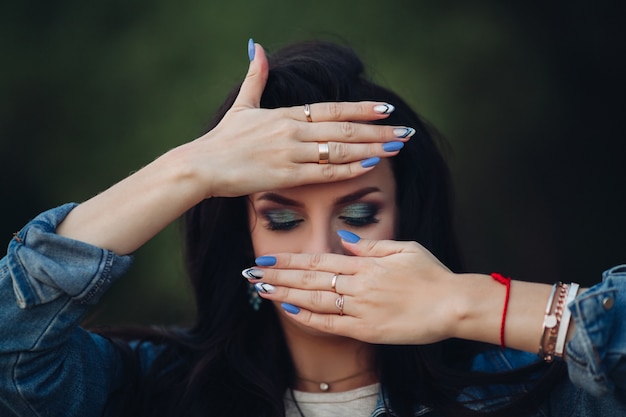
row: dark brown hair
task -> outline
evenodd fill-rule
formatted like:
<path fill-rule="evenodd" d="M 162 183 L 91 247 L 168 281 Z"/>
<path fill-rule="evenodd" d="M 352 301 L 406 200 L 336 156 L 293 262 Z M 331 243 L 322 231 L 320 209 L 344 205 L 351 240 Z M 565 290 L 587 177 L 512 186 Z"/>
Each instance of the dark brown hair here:
<path fill-rule="evenodd" d="M 133 382 L 132 413 L 145 416 L 177 415 L 248 416 L 284 416 L 283 397 L 293 381 L 295 371 L 272 303 L 263 302 L 259 311 L 253 310 L 248 301 L 249 285 L 239 272 L 255 263 L 247 218 L 246 197 L 207 199 L 185 214 L 185 259 L 195 295 L 197 318 L 192 328 L 174 332 L 147 332 L 149 343 L 163 344 L 162 352 L 148 371 Z M 382 123 L 416 128 L 416 134 L 391 162 L 396 182 L 399 223 L 396 239 L 418 241 L 450 268 L 457 271 L 461 270 L 461 261 L 453 230 L 452 211 L 452 188 L 449 170 L 440 150 L 441 141 L 401 97 L 369 80 L 365 75 L 363 63 L 350 48 L 327 42 L 313 41 L 289 45 L 269 55 L 270 73 L 261 103 L 265 109 L 326 101 L 349 101 L 370 100 L 390 102 L 397 109 Z M 376 346 L 376 367 L 391 408 L 397 416 L 411 416 L 415 405 L 421 404 L 435 408 L 444 415 L 476 415 L 458 401 L 458 392 L 471 385 L 527 381 L 536 369 L 529 369 L 498 375 L 469 372 L 467 364 L 472 354 L 487 348 L 481 344 L 455 340 L 425 346 Z M 551 381 L 535 383 L 526 396 L 514 399 L 492 415 L 518 415 L 537 407 Z M 231 106 L 238 92 L 235 87 L 219 110 L 209 128 L 216 126 Z"/>

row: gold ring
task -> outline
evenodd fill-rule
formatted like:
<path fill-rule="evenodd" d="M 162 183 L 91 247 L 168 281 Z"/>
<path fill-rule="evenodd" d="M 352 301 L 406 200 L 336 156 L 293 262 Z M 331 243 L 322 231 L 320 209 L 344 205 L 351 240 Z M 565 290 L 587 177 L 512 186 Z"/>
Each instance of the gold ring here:
<path fill-rule="evenodd" d="M 312 122 L 310 107 L 310 105 L 308 104 L 304 104 L 304 112 L 306 119 L 308 122 Z"/>
<path fill-rule="evenodd" d="M 331 290 L 336 293 L 336 285 L 338 277 L 338 274 L 334 274 L 331 281 Z"/>
<path fill-rule="evenodd" d="M 318 148 L 319 158 L 318 163 L 321 164 L 328 164 L 329 162 L 329 147 L 328 142 L 318 142 Z"/>
<path fill-rule="evenodd" d="M 336 300 L 335 304 L 336 306 L 339 310 L 339 315 L 341 316 L 343 315 L 344 307 L 344 295 L 340 295 Z"/>

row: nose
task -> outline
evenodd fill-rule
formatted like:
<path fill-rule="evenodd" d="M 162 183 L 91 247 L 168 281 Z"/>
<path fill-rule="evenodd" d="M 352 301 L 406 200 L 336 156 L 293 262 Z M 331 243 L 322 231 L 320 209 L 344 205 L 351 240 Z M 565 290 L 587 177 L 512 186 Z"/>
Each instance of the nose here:
<path fill-rule="evenodd" d="M 305 247 L 305 253 L 343 253 L 343 246 L 341 245 L 341 241 L 335 230 L 330 227 L 325 227 L 321 228 L 312 228 L 308 241 Z"/>

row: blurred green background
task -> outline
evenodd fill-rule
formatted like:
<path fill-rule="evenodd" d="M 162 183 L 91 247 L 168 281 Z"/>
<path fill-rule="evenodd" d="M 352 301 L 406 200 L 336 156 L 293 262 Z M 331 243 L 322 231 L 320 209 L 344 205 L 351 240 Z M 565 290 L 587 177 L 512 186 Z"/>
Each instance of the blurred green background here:
<path fill-rule="evenodd" d="M 449 139 L 452 151 L 450 160 L 456 182 L 459 234 L 469 270 L 481 272 L 499 271 L 521 279 L 552 282 L 558 279 L 594 283 L 605 268 L 626 261 L 625 116 L 624 14 L 618 1 L 525 2 L 475 1 L 261 1 L 136 0 L 132 1 L 24 0 L 0 5 L 0 40 L 2 47 L 0 93 L 0 234 L 7 243 L 12 233 L 40 211 L 67 202 L 87 199 L 176 145 L 197 137 L 228 90 L 245 75 L 248 63 L 246 44 L 251 36 L 270 51 L 292 41 L 317 37 L 350 43 L 364 58 L 374 79 L 398 92 Z M 170 323 L 187 321 L 192 313 L 179 252 L 178 233 L 174 225 L 139 251 L 132 272 L 113 288 L 94 313 L 94 323 Z"/>

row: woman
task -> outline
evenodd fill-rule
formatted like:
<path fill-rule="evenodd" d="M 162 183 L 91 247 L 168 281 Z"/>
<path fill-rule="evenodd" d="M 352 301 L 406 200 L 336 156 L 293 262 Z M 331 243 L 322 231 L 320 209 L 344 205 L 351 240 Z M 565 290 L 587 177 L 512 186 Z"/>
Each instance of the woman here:
<path fill-rule="evenodd" d="M 118 415 L 167 416 L 172 415 L 261 416 L 288 415 L 368 415 L 393 410 L 396 416 L 489 413 L 496 415 L 531 415 L 552 410 L 554 415 L 603 405 L 605 414 L 620 412 L 614 400 L 596 401 L 572 387 L 559 360 L 550 364 L 535 361 L 535 355 L 492 346 L 493 318 L 471 328 L 453 324 L 455 293 L 450 271 L 413 240 L 422 244 L 453 270 L 461 269 L 450 221 L 449 174 L 435 142 L 416 114 L 396 95 L 362 78 L 362 64 L 350 50 L 332 44 L 313 42 L 286 47 L 272 56 L 266 86 L 267 62 L 260 46 L 253 47 L 251 70 L 245 82 L 225 102 L 207 136 L 173 150 L 134 175 L 79 206 L 68 205 L 43 214 L 17 234 L 0 266 L 1 294 L 15 294 L 23 310 L 9 304 L 3 295 L 3 334 L 19 334 L 3 343 L 0 365 L 7 382 L 2 383 L 1 409 L 5 415 Z M 84 311 L 129 264 L 129 254 L 186 210 L 186 259 L 196 298 L 197 318 L 191 329 L 166 331 L 146 330 L 101 337 L 75 327 Z M 549 288 L 514 283 L 507 329 L 536 319 L 535 299 L 545 306 Z M 525 338 L 509 331 L 508 345 L 524 348 Z M 374 124 L 331 124 L 330 120 L 372 120 Z M 362 102 L 355 105 L 304 105 L 317 102 Z M 490 280 L 489 292 L 503 294 L 499 284 Z M 486 288 L 481 277 L 467 278 L 479 288 Z M 526 304 L 523 293 L 539 294 Z M 376 119 L 397 127 L 375 126 Z M 447 338 L 460 335 L 469 341 Z M 413 301 L 420 292 L 427 296 Z"/>

